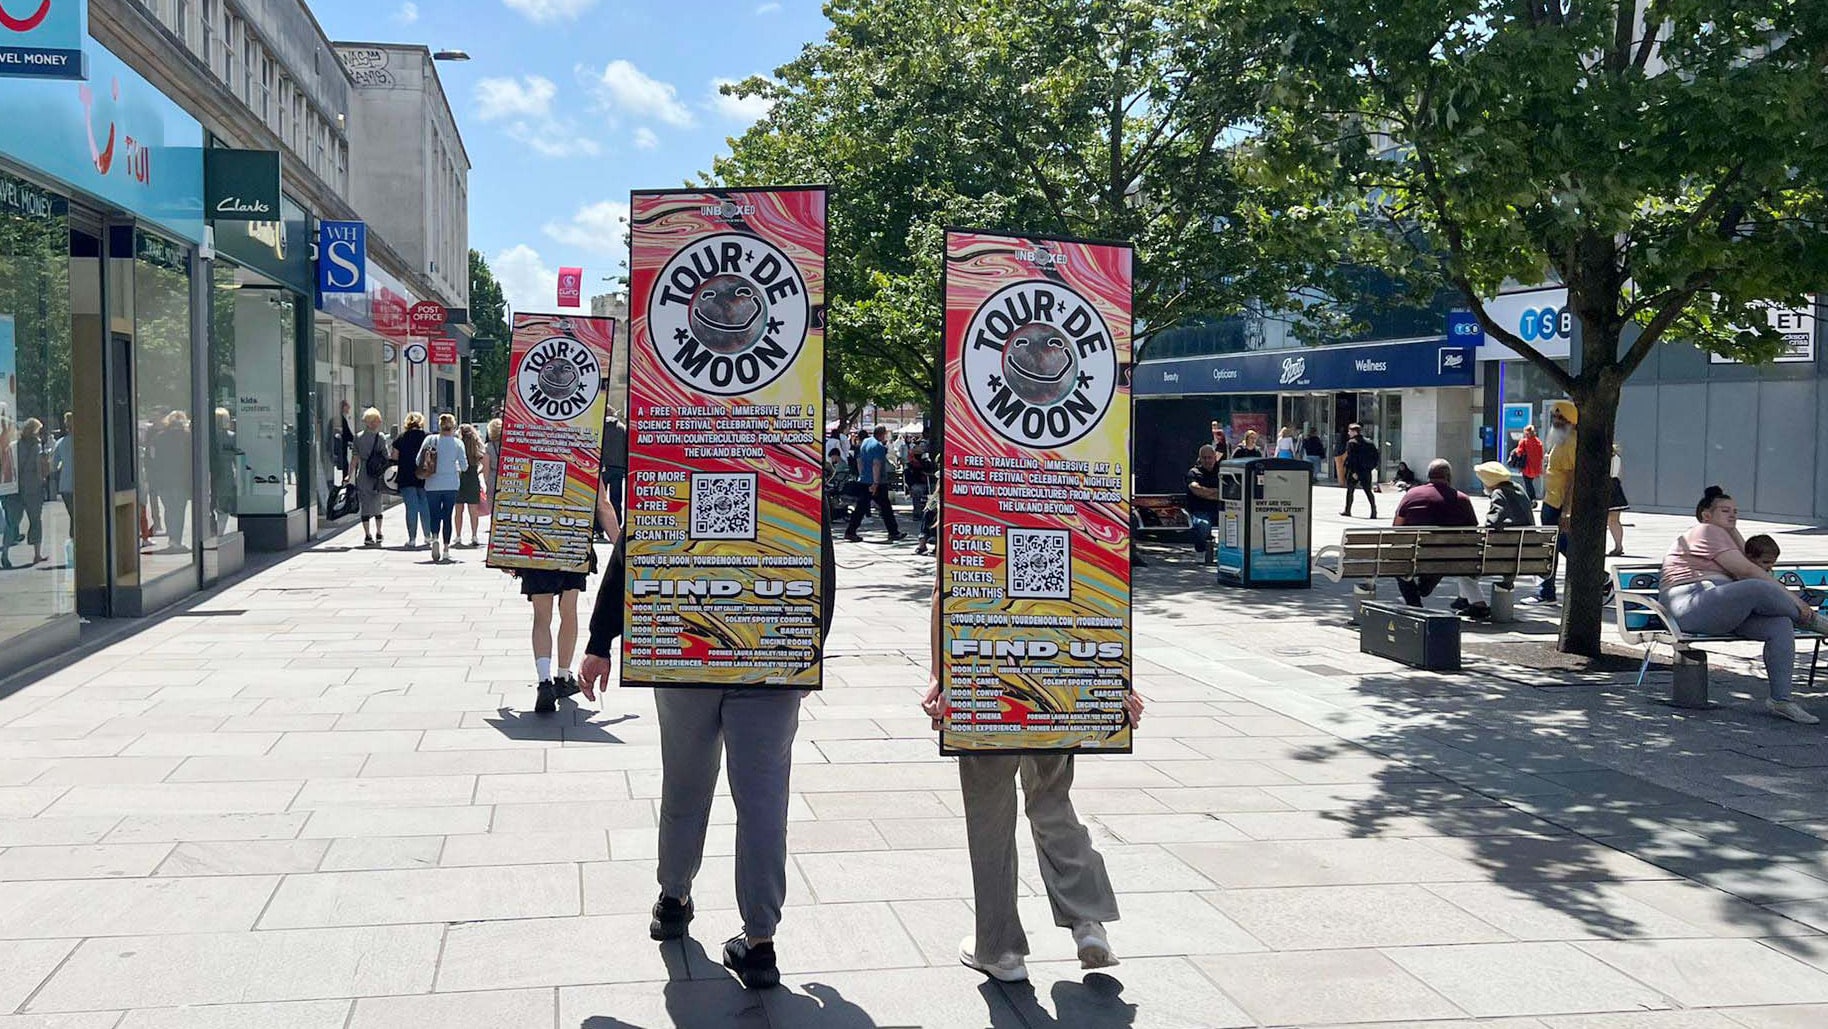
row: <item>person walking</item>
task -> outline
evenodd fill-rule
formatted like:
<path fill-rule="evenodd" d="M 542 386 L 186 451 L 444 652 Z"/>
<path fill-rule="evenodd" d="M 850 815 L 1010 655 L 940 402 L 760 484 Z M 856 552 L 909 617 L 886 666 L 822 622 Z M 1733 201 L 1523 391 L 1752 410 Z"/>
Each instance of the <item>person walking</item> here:
<path fill-rule="evenodd" d="M 382 415 L 371 406 L 362 413 L 363 430 L 352 444 L 356 488 L 366 547 L 377 547 L 383 545 L 383 504 L 384 474 L 389 461 L 387 440 L 381 431 Z"/>
<path fill-rule="evenodd" d="M 427 439 L 425 415 L 417 411 L 408 413 L 404 423 L 405 428 L 395 437 L 390 453 L 396 463 L 396 486 L 402 498 L 406 519 L 407 537 L 406 550 L 413 550 L 419 547 L 418 537 L 423 528 L 428 544 L 432 535 L 424 483 L 417 473 L 418 453 Z"/>
<path fill-rule="evenodd" d="M 1624 556 L 1624 527 L 1622 521 L 1622 513 L 1629 509 L 1629 502 L 1622 485 L 1622 450 L 1614 443 L 1610 460 L 1610 493 L 1608 507 L 1608 530 L 1614 545 L 1607 555 L 1614 557 Z"/>
<path fill-rule="evenodd" d="M 1261 458 L 1263 454 L 1260 443 L 1260 439 L 1255 429 L 1245 431 L 1242 442 L 1233 452 L 1231 456 L 1235 459 L 1254 458 Z"/>
<path fill-rule="evenodd" d="M 1326 452 L 1326 446 L 1317 429 L 1310 427 L 1301 445 L 1303 455 L 1311 467 L 1313 480 L 1317 482 L 1322 478 Z"/>
<path fill-rule="evenodd" d="M 605 422 L 601 453 L 602 470 L 601 479 L 603 490 L 607 492 L 613 508 L 620 519 L 624 516 L 624 489 L 628 468 L 628 442 L 627 427 L 621 420 L 618 412 L 611 410 Z M 615 535 L 611 533 L 608 538 L 614 539 Z"/>
<path fill-rule="evenodd" d="M 1828 620 L 1809 601 L 1783 587 L 1768 570 L 1747 557 L 1745 542 L 1737 529 L 1737 508 L 1733 498 L 1718 486 L 1709 486 L 1696 507 L 1697 524 L 1678 537 L 1663 560 L 1659 589 L 1662 602 L 1687 634 L 1730 635 L 1761 642 L 1768 685 L 1767 711 L 1800 724 L 1818 724 L 1819 718 L 1790 699 L 1798 628 L 1828 635 Z"/>
<path fill-rule="evenodd" d="M 659 888 L 649 928 L 654 941 L 684 937 L 695 914 L 693 887 L 699 872 L 721 763 L 726 763 L 736 816 L 735 891 L 742 930 L 723 945 L 722 961 L 747 989 L 769 988 L 780 983 L 774 939 L 787 893 L 787 820 L 793 744 L 806 691 L 776 687 L 717 687 L 707 686 L 656 688 L 662 771 L 656 876 Z M 623 630 L 625 580 L 622 547 L 619 543 L 605 572 L 594 607 L 581 677 L 584 696 L 591 701 L 608 688 L 611 649 Z M 836 563 L 829 529 L 822 529 L 820 648 L 829 634 L 836 601 Z"/>
<path fill-rule="evenodd" d="M 1363 437 L 1361 425 L 1354 423 L 1347 426 L 1347 439 L 1343 456 L 1344 480 L 1346 492 L 1345 506 L 1340 515 L 1351 517 L 1355 488 L 1362 488 L 1370 507 L 1369 518 L 1377 519 L 1376 498 L 1372 487 L 1381 458 L 1377 447 Z"/>
<path fill-rule="evenodd" d="M 149 480 L 163 514 L 163 525 L 169 551 L 185 550 L 184 529 L 192 491 L 191 476 L 192 460 L 190 419 L 183 410 L 174 410 L 167 414 L 149 440 Z"/>
<path fill-rule="evenodd" d="M 32 566 L 45 562 L 43 543 L 42 508 L 46 501 L 51 459 L 43 437 L 43 423 L 35 417 L 26 417 L 18 426 L 10 448 L 10 457 L 16 477 L 17 490 L 4 496 L 6 511 L 5 527 L 0 532 L 10 533 L 0 544 L 0 568 L 14 567 L 10 559 L 11 546 L 22 541 L 32 545 Z"/>
<path fill-rule="evenodd" d="M 862 443 L 858 449 L 858 482 L 863 492 L 852 512 L 845 531 L 845 539 L 852 542 L 863 542 L 858 531 L 865 516 L 873 504 L 879 511 L 888 534 L 888 542 L 895 543 L 905 538 L 899 527 L 889 494 L 887 450 L 888 427 L 878 425 L 870 438 Z"/>
<path fill-rule="evenodd" d="M 498 416 L 487 423 L 484 452 L 483 487 L 483 513 L 492 518 L 492 506 L 494 501 L 499 468 L 503 429 L 503 421 Z"/>
<path fill-rule="evenodd" d="M 52 451 L 52 467 L 57 492 L 70 520 L 74 524 L 75 463 L 74 454 L 74 417 L 72 412 L 64 412 L 62 423 L 63 431 Z"/>
<path fill-rule="evenodd" d="M 1213 420 L 1210 424 L 1209 429 L 1211 440 L 1211 444 L 1214 448 L 1215 452 L 1223 458 L 1230 453 L 1229 443 L 1227 435 L 1219 421 Z"/>
<path fill-rule="evenodd" d="M 1074 754 L 1066 752 L 1027 754 L 967 754 L 957 758 L 974 895 L 975 930 L 959 942 L 960 963 L 1005 983 L 1028 979 L 1025 960 L 1030 948 L 1017 908 L 1020 889 L 1016 835 L 1016 782 L 1021 779 L 1022 808 L 1031 826 L 1042 882 L 1057 926 L 1070 930 L 1082 969 L 1099 969 L 1119 964 L 1104 924 L 1120 918 L 1115 893 L 1102 857 L 1076 813 L 1070 795 L 1074 777 Z M 941 728 L 947 709 L 941 670 L 942 637 L 939 588 L 936 583 L 931 606 L 932 661 L 928 689 L 920 704 L 935 729 Z M 1131 728 L 1140 726 L 1145 701 L 1134 689 L 1124 695 L 1124 709 Z"/>
<path fill-rule="evenodd" d="M 329 485 L 346 484 L 350 482 L 352 471 L 350 460 L 356 435 L 350 422 L 351 404 L 347 399 L 340 402 L 338 413 L 326 427 L 325 443 L 331 466 L 339 477 Z"/>
<path fill-rule="evenodd" d="M 465 448 L 456 436 L 456 421 L 453 415 L 445 413 L 438 416 L 438 435 L 428 439 L 421 448 L 416 470 L 422 478 L 427 504 L 426 530 L 434 564 L 448 562 L 453 535 L 453 517 L 462 481 L 462 473 L 468 466 Z"/>
<path fill-rule="evenodd" d="M 1551 406 L 1551 424 L 1546 442 L 1547 456 L 1544 466 L 1544 486 L 1541 503 L 1541 525 L 1560 528 L 1565 513 L 1573 500 L 1573 485 L 1577 451 L 1578 411 L 1572 400 L 1556 400 Z M 1554 570 L 1543 579 L 1535 595 L 1524 599 L 1524 603 L 1553 603 L 1557 600 Z M 1564 528 L 1557 535 L 1557 550 L 1559 554 L 1566 554 L 1567 538 Z"/>
<path fill-rule="evenodd" d="M 937 466 L 928 453 L 928 445 L 925 440 L 915 442 L 910 448 L 904 469 L 904 482 L 910 495 L 912 516 L 916 523 L 920 524 L 925 514 Z"/>
<path fill-rule="evenodd" d="M 1544 446 L 1534 425 L 1527 425 L 1523 431 L 1523 435 L 1509 456 L 1509 466 L 1519 471 L 1524 479 L 1524 490 L 1531 503 L 1537 499 L 1537 483 L 1543 474 Z"/>
<path fill-rule="evenodd" d="M 542 715 L 557 713 L 557 702 L 580 692 L 580 675 L 573 667 L 580 627 L 578 605 L 589 575 L 598 571 L 595 546 L 590 547 L 587 572 L 534 569 L 507 570 L 520 582 L 520 591 L 534 609 L 530 641 L 536 672 L 534 713 Z M 595 507 L 596 524 L 609 528 L 618 540 L 615 561 L 621 561 L 621 522 L 605 492 L 599 491 Z M 618 619 L 622 600 L 621 583 L 615 588 Z M 555 648 L 554 613 L 558 616 Z M 601 589 L 609 590 L 607 577 Z M 600 592 L 598 606 L 603 604 Z"/>
<path fill-rule="evenodd" d="M 1284 425 L 1280 430 L 1274 449 L 1274 456 L 1280 459 L 1296 459 L 1298 454 L 1297 447 L 1297 441 L 1291 428 Z"/>
<path fill-rule="evenodd" d="M 483 513 L 483 498 L 482 475 L 486 456 L 483 441 L 474 426 L 466 423 L 458 431 L 459 442 L 464 455 L 465 466 L 460 473 L 456 502 L 460 507 L 459 529 L 466 521 L 468 526 L 468 541 L 462 545 L 472 549 L 478 547 L 477 532 Z"/>

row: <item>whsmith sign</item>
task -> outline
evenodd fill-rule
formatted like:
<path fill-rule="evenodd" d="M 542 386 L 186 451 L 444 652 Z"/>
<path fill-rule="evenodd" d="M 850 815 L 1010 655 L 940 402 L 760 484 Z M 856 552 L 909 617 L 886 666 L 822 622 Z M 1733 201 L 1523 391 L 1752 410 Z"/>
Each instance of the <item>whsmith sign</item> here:
<path fill-rule="evenodd" d="M 1461 386 L 1474 384 L 1475 346 L 1453 345 L 1437 339 L 1391 344 L 1262 351 L 1138 363 L 1133 372 L 1133 391 L 1137 396 L 1219 393 L 1255 393 Z"/>

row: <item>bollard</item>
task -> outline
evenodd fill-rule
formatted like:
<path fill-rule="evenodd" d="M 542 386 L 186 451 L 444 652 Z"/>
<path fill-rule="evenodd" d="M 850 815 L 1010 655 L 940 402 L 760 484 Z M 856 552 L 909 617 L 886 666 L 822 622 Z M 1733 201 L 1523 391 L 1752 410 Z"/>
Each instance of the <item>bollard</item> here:
<path fill-rule="evenodd" d="M 1708 674 L 1706 654 L 1702 651 L 1676 649 L 1672 666 L 1672 682 L 1670 702 L 1673 706 L 1694 709 L 1708 709 L 1715 706 L 1708 698 Z"/>
<path fill-rule="evenodd" d="M 1502 624 L 1514 623 L 1516 621 L 1515 606 L 1516 590 L 1499 585 L 1493 585 L 1490 604 L 1491 614 L 1491 622 Z"/>
<path fill-rule="evenodd" d="M 1361 616 L 1361 604 L 1376 601 L 1376 586 L 1374 581 L 1356 583 L 1354 586 L 1350 610 L 1351 616 L 1348 625 L 1355 625 L 1359 623 Z"/>

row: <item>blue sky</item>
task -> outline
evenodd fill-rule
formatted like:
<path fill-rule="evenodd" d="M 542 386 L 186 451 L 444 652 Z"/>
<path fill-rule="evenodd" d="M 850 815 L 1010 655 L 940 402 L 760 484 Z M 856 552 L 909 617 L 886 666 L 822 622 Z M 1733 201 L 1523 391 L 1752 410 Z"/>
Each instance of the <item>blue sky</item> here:
<path fill-rule="evenodd" d="M 516 308 L 553 310 L 557 267 L 583 265 L 587 295 L 612 289 L 602 277 L 619 275 L 626 258 L 622 224 L 631 188 L 671 188 L 701 170 L 763 112 L 717 95 L 716 83 L 768 73 L 797 55 L 805 43 L 822 37 L 827 25 L 817 0 L 387 0 L 309 0 L 320 22 L 332 39 L 413 42 L 468 51 L 472 61 L 438 65 L 470 157 L 470 246 L 485 253 Z"/>

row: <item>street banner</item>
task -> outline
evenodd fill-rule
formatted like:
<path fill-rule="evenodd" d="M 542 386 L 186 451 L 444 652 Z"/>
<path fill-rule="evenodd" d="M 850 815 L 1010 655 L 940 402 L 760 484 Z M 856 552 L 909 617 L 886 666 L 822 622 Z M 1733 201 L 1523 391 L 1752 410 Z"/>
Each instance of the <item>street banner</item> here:
<path fill-rule="evenodd" d="M 825 508 L 820 434 L 824 363 L 826 192 L 822 186 L 781 188 L 635 192 L 631 207 L 631 329 L 623 686 L 821 687 L 821 546 Z"/>
<path fill-rule="evenodd" d="M 947 701 L 940 742 L 945 754 L 1079 751 L 1127 754 L 1132 744 L 1123 704 L 1131 685 L 1129 386 L 1123 374 L 1131 359 L 1132 251 L 1129 245 L 948 230 L 944 266 L 945 325 L 944 438 L 939 556 L 941 601 L 940 666 Z"/>
<path fill-rule="evenodd" d="M 486 565 L 496 568 L 588 572 L 600 475 L 601 446 L 615 327 L 615 319 L 515 313 L 513 324 L 511 354 L 499 457 L 490 500 L 493 512 Z"/>
<path fill-rule="evenodd" d="M 557 290 L 557 303 L 560 308 L 580 307 L 582 302 L 582 267 L 564 267 L 559 270 Z"/>

